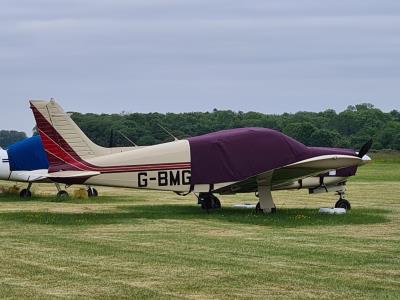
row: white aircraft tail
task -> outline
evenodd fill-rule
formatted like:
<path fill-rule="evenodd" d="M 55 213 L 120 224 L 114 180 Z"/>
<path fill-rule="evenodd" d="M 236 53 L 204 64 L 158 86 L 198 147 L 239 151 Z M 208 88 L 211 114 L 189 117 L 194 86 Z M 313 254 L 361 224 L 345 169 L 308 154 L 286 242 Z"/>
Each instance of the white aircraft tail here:
<path fill-rule="evenodd" d="M 90 140 L 63 109 L 53 100 L 49 101 L 42 101 L 32 100 L 30 102 L 33 113 L 36 120 L 37 127 L 46 151 L 49 157 L 50 165 L 55 162 L 70 161 L 68 160 L 80 161 L 113 153 L 122 152 L 134 149 L 134 147 L 112 148 L 106 148 L 97 145 Z"/>

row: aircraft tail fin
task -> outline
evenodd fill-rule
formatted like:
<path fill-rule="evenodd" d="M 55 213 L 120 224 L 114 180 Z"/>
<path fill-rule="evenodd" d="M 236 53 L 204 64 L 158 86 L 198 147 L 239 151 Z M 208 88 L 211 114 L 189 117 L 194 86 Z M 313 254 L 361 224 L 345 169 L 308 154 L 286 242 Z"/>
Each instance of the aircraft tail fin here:
<path fill-rule="evenodd" d="M 37 123 L 37 127 L 40 134 L 48 134 L 50 138 L 54 138 L 56 143 L 62 137 L 74 152 L 81 158 L 89 158 L 105 154 L 103 148 L 93 143 L 82 131 L 71 118 L 54 100 L 49 101 L 30 101 L 31 107 Z"/>
<path fill-rule="evenodd" d="M 97 145 L 90 140 L 63 109 L 54 100 L 48 101 L 42 101 L 32 100 L 30 103 L 36 122 L 38 130 L 49 159 L 50 167 L 51 171 L 57 171 L 61 169 L 66 170 L 71 170 L 82 169 L 81 162 L 88 159 L 113 153 L 131 150 L 135 147 L 115 148 L 106 148 Z"/>

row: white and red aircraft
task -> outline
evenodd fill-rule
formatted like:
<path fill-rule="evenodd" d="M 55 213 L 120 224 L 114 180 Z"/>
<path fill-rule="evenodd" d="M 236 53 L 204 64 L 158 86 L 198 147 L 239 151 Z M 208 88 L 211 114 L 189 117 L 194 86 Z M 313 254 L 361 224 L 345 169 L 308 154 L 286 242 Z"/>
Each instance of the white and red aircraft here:
<path fill-rule="evenodd" d="M 200 136 L 156 145 L 129 149 L 127 151 L 110 153 L 109 149 L 98 146 L 89 139 L 55 101 L 30 101 L 31 106 L 50 166 L 47 175 L 52 181 L 69 185 L 78 184 L 172 191 L 183 195 L 193 192 L 204 209 L 220 208 L 220 202 L 214 194 L 229 194 L 255 192 L 259 198 L 256 211 L 272 212 L 276 210 L 271 193 L 274 190 L 308 188 L 310 193 L 325 192 L 336 192 L 341 196 L 334 206 L 350 209 L 350 203 L 343 198 L 348 177 L 355 175 L 357 168 L 370 160 L 366 154 L 371 146 L 372 140 L 362 147 L 359 153 L 346 149 L 308 147 L 281 133 L 270 129 L 260 128 L 241 128 L 221 131 Z M 67 195 L 66 191 L 60 191 L 59 196 Z"/>

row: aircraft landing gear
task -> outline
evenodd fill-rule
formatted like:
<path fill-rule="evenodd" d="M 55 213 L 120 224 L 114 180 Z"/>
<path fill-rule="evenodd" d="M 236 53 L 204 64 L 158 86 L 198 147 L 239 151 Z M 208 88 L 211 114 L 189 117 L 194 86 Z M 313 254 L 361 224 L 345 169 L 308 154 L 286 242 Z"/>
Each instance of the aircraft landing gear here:
<path fill-rule="evenodd" d="M 59 183 L 57 183 L 55 184 L 58 191 L 57 196 L 59 198 L 68 198 L 69 196 L 68 192 L 64 190 L 62 190 Z"/>
<path fill-rule="evenodd" d="M 60 190 L 57 194 L 57 197 L 60 198 L 68 198 L 69 196 L 68 192 L 64 190 Z"/>
<path fill-rule="evenodd" d="M 349 210 L 351 209 L 351 205 L 349 201 L 345 199 L 344 198 L 344 192 L 338 192 L 339 196 L 340 196 L 339 200 L 335 203 L 335 208 L 343 208 L 347 210 Z"/>
<path fill-rule="evenodd" d="M 29 186 L 25 189 L 21 190 L 20 194 L 20 198 L 29 198 L 33 195 L 32 194 L 30 190 L 32 185 L 32 182 L 29 182 L 28 185 Z"/>
<path fill-rule="evenodd" d="M 256 213 L 276 213 L 276 207 L 272 197 L 271 190 L 271 186 L 261 185 L 259 186 L 258 187 L 258 193 L 255 195 L 259 198 L 259 202 L 257 204 L 255 209 Z"/>
<path fill-rule="evenodd" d="M 219 209 L 221 208 L 221 204 L 219 199 L 211 193 L 199 193 L 198 200 L 198 204 L 200 204 L 202 209 L 206 210 Z"/>
<path fill-rule="evenodd" d="M 87 190 L 88 196 L 89 198 L 93 197 L 97 197 L 98 195 L 98 191 L 96 189 L 89 186 Z"/>
<path fill-rule="evenodd" d="M 257 214 L 260 213 L 264 213 L 264 210 L 262 209 L 261 208 L 260 202 L 258 202 L 256 206 L 255 210 Z M 270 208 L 270 213 L 276 213 L 276 207 L 274 204 L 274 206 Z"/>

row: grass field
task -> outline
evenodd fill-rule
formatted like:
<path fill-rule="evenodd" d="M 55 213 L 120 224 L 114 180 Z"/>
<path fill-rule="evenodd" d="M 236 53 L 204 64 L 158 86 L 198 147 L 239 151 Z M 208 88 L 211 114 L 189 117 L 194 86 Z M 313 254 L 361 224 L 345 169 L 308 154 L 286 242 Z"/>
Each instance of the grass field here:
<path fill-rule="evenodd" d="M 71 199 L 61 202 L 50 195 L 56 191 L 51 185 L 36 186 L 36 192 L 47 196 L 35 197 L 28 201 L 22 201 L 16 196 L 0 195 L 0 298 L 31 298 L 35 299 L 74 298 L 115 298 L 228 299 L 282 299 L 400 299 L 400 160 L 378 157 L 374 163 L 361 169 L 359 176 L 350 181 L 348 197 L 354 207 L 349 214 L 337 216 L 318 215 L 318 208 L 333 205 L 337 197 L 331 194 L 308 195 L 306 191 L 278 192 L 274 194 L 279 211 L 276 215 L 255 215 L 252 211 L 231 208 L 236 203 L 256 203 L 252 195 L 224 196 L 220 198 L 224 207 L 221 211 L 206 214 L 200 210 L 192 196 L 180 197 L 170 193 L 136 191 L 121 189 L 98 188 L 102 197 L 89 200 Z"/>

